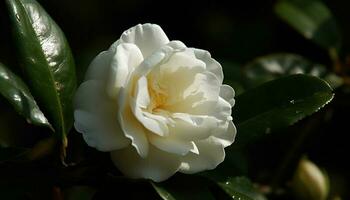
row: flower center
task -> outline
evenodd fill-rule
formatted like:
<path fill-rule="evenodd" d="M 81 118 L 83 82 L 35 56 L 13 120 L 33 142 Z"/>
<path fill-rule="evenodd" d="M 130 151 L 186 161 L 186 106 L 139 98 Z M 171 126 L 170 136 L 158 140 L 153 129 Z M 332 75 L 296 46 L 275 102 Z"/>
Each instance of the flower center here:
<path fill-rule="evenodd" d="M 167 103 L 168 98 L 168 94 L 166 93 L 164 88 L 157 82 L 152 80 L 153 79 L 149 79 L 148 82 L 148 89 L 151 101 L 149 107 L 148 105 L 148 110 L 151 112 L 156 112 L 161 109 L 164 109 Z"/>

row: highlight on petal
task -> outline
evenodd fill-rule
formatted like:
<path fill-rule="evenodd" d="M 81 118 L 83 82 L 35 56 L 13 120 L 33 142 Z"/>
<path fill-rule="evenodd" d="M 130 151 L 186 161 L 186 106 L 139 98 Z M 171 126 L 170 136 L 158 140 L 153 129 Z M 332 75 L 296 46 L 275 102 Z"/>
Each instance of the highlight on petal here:
<path fill-rule="evenodd" d="M 138 67 L 143 60 L 142 54 L 140 50 L 136 45 L 132 44 L 121 44 L 115 47 L 115 52 L 110 62 L 110 70 L 108 76 L 108 83 L 107 88 L 108 94 L 112 97 L 116 97 L 119 93 L 120 88 L 125 86 L 125 85 L 130 73 L 137 67 Z M 109 50 L 111 51 L 114 49 L 112 48 Z"/>
<path fill-rule="evenodd" d="M 129 147 L 124 149 L 111 152 L 111 158 L 114 164 L 127 176 L 133 178 L 141 178 L 150 179 L 156 182 L 164 181 L 177 172 L 181 164 L 180 157 L 177 155 L 165 152 L 151 145 L 150 144 L 149 152 L 148 156 L 142 159 L 134 149 Z"/>
<path fill-rule="evenodd" d="M 148 24 L 142 24 L 144 25 L 139 24 L 131 28 L 123 33 L 120 39 L 120 43 L 132 43 L 136 45 L 141 50 L 142 54 L 145 58 L 149 56 L 155 51 L 162 47 L 164 45 L 170 42 L 168 38 L 164 32 L 161 27 L 155 24 L 151 24 L 147 23 Z"/>

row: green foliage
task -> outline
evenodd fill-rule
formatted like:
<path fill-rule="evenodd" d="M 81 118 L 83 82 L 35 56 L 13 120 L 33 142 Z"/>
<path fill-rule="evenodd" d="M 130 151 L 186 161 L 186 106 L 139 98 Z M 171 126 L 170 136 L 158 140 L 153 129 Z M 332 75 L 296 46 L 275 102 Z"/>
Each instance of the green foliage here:
<path fill-rule="evenodd" d="M 330 84 L 332 88 L 336 88 L 342 85 L 342 79 L 335 74 L 328 71 L 328 69 L 323 65 L 314 63 L 303 57 L 299 55 L 287 53 L 282 53 L 278 54 L 272 54 L 265 56 L 260 57 L 249 63 L 244 67 L 245 82 L 245 86 L 249 88 L 255 87 L 261 84 L 275 79 L 281 77 L 294 74 L 306 74 L 314 76 L 321 78 Z"/>
<path fill-rule="evenodd" d="M 50 127 L 49 123 L 39 108 L 36 102 L 30 92 L 28 88 L 22 80 L 1 63 L 0 64 L 0 94 L 6 98 L 13 106 L 18 113 L 26 118 L 28 122 L 37 125 L 46 126 Z"/>
<path fill-rule="evenodd" d="M 331 87 L 324 81 L 318 78 L 306 75 L 291 75 L 286 77 L 285 77 L 268 82 L 246 92 L 236 97 L 236 104 L 232 115 L 237 126 L 238 133 L 236 139 L 235 146 L 240 146 L 253 141 L 258 138 L 277 130 L 288 126 L 317 111 L 332 100 L 333 96 Z"/>
<path fill-rule="evenodd" d="M 226 181 L 222 181 L 218 182 L 218 184 L 226 193 L 232 197 L 232 199 L 251 200 L 265 200 L 265 198 L 263 195 L 256 191 L 252 183 L 248 178 L 244 177 L 228 177 Z"/>
<path fill-rule="evenodd" d="M 311 40 L 318 45 L 326 49 L 335 48 L 339 48 L 341 44 L 340 34 L 335 20 L 332 15 L 329 9 L 319 0 L 280 0 L 275 7 L 275 12 L 281 19 L 287 23 L 301 34 L 306 38 Z"/>
<path fill-rule="evenodd" d="M 217 199 L 262 200 L 266 199 L 247 176 L 251 167 L 243 147 L 271 133 L 287 127 L 318 111 L 332 100 L 334 95 L 331 87 L 336 88 L 343 85 L 343 79 L 321 64 L 316 64 L 301 56 L 289 53 L 279 53 L 257 58 L 243 67 L 239 64 L 231 61 L 222 64 L 225 74 L 225 84 L 231 85 L 235 89 L 236 95 L 232 116 L 238 132 L 234 144 L 226 149 L 226 160 L 215 169 L 194 175 L 177 174 L 166 181 L 160 183 L 146 182 L 148 188 L 141 184 L 144 180 L 133 180 L 123 177 L 117 180 L 106 178 L 117 173 L 107 153 L 98 153 L 96 157 L 89 157 L 89 162 L 65 167 L 52 162 L 57 142 L 52 138 L 44 139 L 31 148 L 2 147 L 0 142 L 0 164 L 11 164 L 4 165 L 9 174 L 0 170 L 14 184 L 1 188 L 0 196 L 17 199 L 29 196 L 39 199 L 46 199 L 53 196 L 58 199 L 90 199 L 100 192 L 106 192 L 103 187 L 120 189 L 125 183 L 130 184 L 126 188 L 143 188 L 165 200 L 190 199 L 210 200 Z M 74 62 L 68 43 L 62 31 L 41 6 L 34 0 L 6 0 L 14 32 L 14 38 L 20 54 L 19 60 L 29 86 L 0 62 L 0 94 L 6 98 L 20 115 L 24 116 L 28 122 L 35 125 L 46 126 L 54 129 L 57 137 L 66 145 L 66 137 L 73 123 L 72 99 L 76 88 L 76 78 Z M 278 16 L 304 36 L 323 48 L 333 51 L 341 46 L 340 34 L 334 18 L 326 6 L 320 0 L 280 0 L 275 6 L 275 11 Z M 27 176 L 19 186 L 12 176 L 18 172 L 11 169 L 12 161 L 19 163 L 18 171 L 25 171 L 20 175 Z M 71 147 L 81 154 L 85 153 L 84 144 L 79 134 L 80 146 L 72 140 Z M 40 187 L 36 186 L 34 178 L 39 176 Z M 252 36 L 257 33 L 251 31 Z M 42 169 L 48 170 L 45 174 Z M 125 194 L 129 192 L 120 190 Z"/>
<path fill-rule="evenodd" d="M 7 3 L 14 31 L 15 39 L 20 55 L 20 62 L 25 73 L 28 79 L 29 85 L 33 95 L 51 123 L 55 130 L 56 135 L 65 141 L 66 136 L 72 124 L 72 99 L 76 86 L 76 79 L 73 58 L 70 49 L 62 31 L 39 4 L 34 0 L 7 0 Z"/>

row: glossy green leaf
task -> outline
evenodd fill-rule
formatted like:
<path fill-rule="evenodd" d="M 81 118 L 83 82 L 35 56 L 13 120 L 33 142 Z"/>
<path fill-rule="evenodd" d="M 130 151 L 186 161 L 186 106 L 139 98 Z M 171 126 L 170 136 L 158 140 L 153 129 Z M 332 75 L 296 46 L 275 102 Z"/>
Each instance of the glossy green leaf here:
<path fill-rule="evenodd" d="M 279 0 L 275 7 L 275 13 L 284 21 L 299 32 L 306 38 L 311 40 L 320 46 L 327 49 L 332 48 L 339 48 L 341 43 L 341 38 L 336 22 L 327 6 L 323 4 L 323 2 L 319 0 Z"/>
<path fill-rule="evenodd" d="M 29 90 L 23 81 L 17 76 L 13 73 L 0 62 L 0 94 L 8 100 L 19 114 L 25 117 L 28 122 L 37 125 L 47 126 L 50 127 L 50 125 L 48 121 L 40 110 Z"/>
<path fill-rule="evenodd" d="M 76 85 L 75 68 L 73 58 L 70 49 L 63 33 L 57 25 L 39 4 L 34 0 L 7 0 L 7 3 L 13 25 L 15 38 L 20 54 L 20 62 L 28 79 L 29 85 L 34 97 L 53 126 L 57 135 L 65 141 L 67 133 L 71 126 L 73 121 L 72 100 Z"/>
<path fill-rule="evenodd" d="M 151 183 L 155 190 L 162 199 L 167 200 L 179 200 L 183 199 L 200 200 L 214 200 L 215 198 L 211 193 L 207 184 L 205 183 L 209 183 L 204 178 L 186 175 L 178 175 L 173 177 L 169 180 L 159 183 L 151 182 Z"/>
<path fill-rule="evenodd" d="M 295 74 L 306 74 L 322 78 L 332 86 L 332 88 L 336 88 L 342 85 L 342 79 L 335 74 L 327 71 L 327 69 L 324 65 L 316 64 L 301 56 L 295 54 L 285 53 L 279 54 L 273 54 L 261 57 L 260 57 L 249 63 L 244 67 L 244 72 L 246 79 L 246 86 L 250 88 L 255 87 L 263 83 L 279 78 L 283 76 Z"/>
<path fill-rule="evenodd" d="M 236 103 L 232 115 L 238 131 L 235 144 L 236 147 L 243 145 L 274 131 L 288 126 L 317 111 L 332 100 L 333 96 L 332 89 L 325 81 L 313 76 L 304 75 L 298 74 L 300 75 L 292 75 L 268 82 L 246 92 L 236 97 Z"/>
<path fill-rule="evenodd" d="M 256 190 L 251 182 L 248 178 L 244 177 L 228 177 L 226 181 L 222 181 L 218 182 L 219 187 L 223 189 L 232 199 L 249 200 L 264 200 L 266 199 L 263 195 L 256 191 Z"/>

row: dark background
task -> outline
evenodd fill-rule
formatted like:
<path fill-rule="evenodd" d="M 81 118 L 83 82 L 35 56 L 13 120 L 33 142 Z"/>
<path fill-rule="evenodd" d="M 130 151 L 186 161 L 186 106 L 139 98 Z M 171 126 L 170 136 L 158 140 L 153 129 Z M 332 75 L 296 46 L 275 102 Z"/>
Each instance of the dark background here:
<path fill-rule="evenodd" d="M 65 33 L 73 52 L 76 62 L 77 74 L 80 81 L 83 77 L 85 70 L 91 61 L 99 52 L 108 48 L 121 34 L 125 30 L 139 23 L 149 22 L 158 24 L 164 29 L 170 40 L 180 40 L 189 46 L 208 50 L 219 62 L 232 62 L 242 65 L 256 57 L 272 53 L 285 52 L 296 53 L 323 64 L 330 65 L 328 53 L 307 40 L 281 21 L 274 15 L 273 6 L 275 1 L 269 0 L 211 1 L 207 0 L 197 1 L 149 1 L 127 0 L 38 0 Z M 329 171 L 332 180 L 334 179 L 340 193 L 346 193 L 348 182 L 350 165 L 348 164 L 350 149 L 348 137 L 349 129 L 350 98 L 348 94 L 339 94 L 331 105 L 331 120 L 320 127 L 304 149 L 312 160 Z M 8 132 L 11 142 L 25 146 L 29 146 L 40 137 L 31 126 L 27 125 L 23 119 L 17 116 L 10 106 L 4 99 L 0 98 L 0 132 Z M 10 24 L 7 14 L 5 3 L 1 0 L 0 5 L 0 61 L 7 65 L 18 74 L 22 72 L 17 68 L 16 53 L 11 35 Z M 343 38 L 343 45 L 341 57 L 345 57 L 350 51 L 350 1 L 338 0 L 326 0 L 325 2 L 333 13 L 338 22 Z M 288 148 L 289 141 L 282 142 L 281 140 L 273 141 L 282 143 L 264 150 L 269 153 L 283 152 L 282 148 Z M 286 138 L 293 139 L 291 132 Z M 264 162 L 264 158 L 256 160 Z M 270 155 L 265 155 L 267 160 Z"/>

